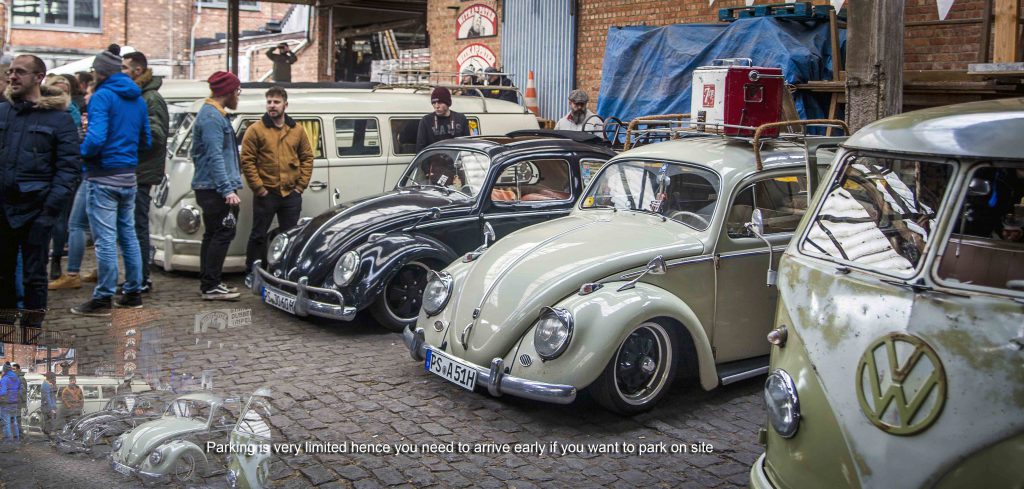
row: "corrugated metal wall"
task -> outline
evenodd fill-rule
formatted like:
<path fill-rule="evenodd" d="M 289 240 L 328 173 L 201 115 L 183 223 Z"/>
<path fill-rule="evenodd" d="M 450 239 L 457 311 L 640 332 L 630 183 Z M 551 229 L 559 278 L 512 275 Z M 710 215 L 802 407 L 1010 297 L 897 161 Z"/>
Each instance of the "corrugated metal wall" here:
<path fill-rule="evenodd" d="M 574 0 L 505 0 L 501 36 L 501 69 L 514 74 L 513 81 L 525 94 L 528 72 L 533 69 L 541 117 L 556 120 L 569 110 L 566 102 L 569 92 L 573 89 L 575 50 L 575 19 L 573 9 Z"/>

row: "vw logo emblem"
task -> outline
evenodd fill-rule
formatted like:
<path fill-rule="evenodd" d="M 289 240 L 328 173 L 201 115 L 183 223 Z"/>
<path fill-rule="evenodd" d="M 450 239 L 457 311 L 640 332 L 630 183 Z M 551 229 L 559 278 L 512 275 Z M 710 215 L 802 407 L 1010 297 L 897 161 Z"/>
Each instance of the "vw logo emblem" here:
<path fill-rule="evenodd" d="M 900 333 L 891 333 L 870 343 L 859 362 L 856 377 L 856 391 L 862 411 L 872 424 L 888 433 L 896 435 L 911 435 L 927 429 L 940 415 L 946 398 L 947 382 L 939 357 L 929 345 L 917 337 Z"/>

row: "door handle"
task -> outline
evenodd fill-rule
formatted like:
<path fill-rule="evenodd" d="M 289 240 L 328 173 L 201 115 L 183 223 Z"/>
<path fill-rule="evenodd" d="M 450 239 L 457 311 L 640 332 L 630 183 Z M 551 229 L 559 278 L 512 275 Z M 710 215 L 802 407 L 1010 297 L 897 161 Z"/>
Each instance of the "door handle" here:
<path fill-rule="evenodd" d="M 323 182 L 319 181 L 312 181 L 308 186 L 309 189 L 316 190 L 322 190 L 327 188 L 327 184 Z"/>
<path fill-rule="evenodd" d="M 333 205 L 337 205 L 341 198 L 340 190 L 336 187 L 333 189 L 332 202 Z"/>

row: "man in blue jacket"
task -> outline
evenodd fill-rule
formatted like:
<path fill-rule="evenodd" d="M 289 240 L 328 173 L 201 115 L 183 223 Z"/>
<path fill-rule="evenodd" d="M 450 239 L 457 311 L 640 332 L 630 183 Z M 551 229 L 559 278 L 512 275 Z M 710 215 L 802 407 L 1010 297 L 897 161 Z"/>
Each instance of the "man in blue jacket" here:
<path fill-rule="evenodd" d="M 49 439 L 51 430 L 57 428 L 54 426 L 57 418 L 56 388 L 56 375 L 52 372 L 45 373 L 45 379 L 41 387 L 41 405 L 40 410 L 42 417 L 42 431 Z"/>
<path fill-rule="evenodd" d="M 19 412 L 18 403 L 20 392 L 20 381 L 9 363 L 3 364 L 2 373 L 2 377 L 0 377 L 0 418 L 2 418 L 4 442 L 9 443 L 15 441 L 20 441 L 20 428 L 17 423 L 17 417 Z"/>
<path fill-rule="evenodd" d="M 42 323 L 47 304 L 47 279 L 46 268 L 50 233 L 55 221 L 71 197 L 80 177 L 77 130 L 67 110 L 71 97 L 57 89 L 41 86 L 45 73 L 45 64 L 35 56 L 23 55 L 15 58 L 6 73 L 10 83 L 5 92 L 7 101 L 0 103 L 0 323 L 12 324 L 16 307 L 15 277 L 19 247 L 23 258 L 24 307 L 21 326 L 39 327 Z"/>
<path fill-rule="evenodd" d="M 94 238 L 98 268 L 98 282 L 89 301 L 71 309 L 72 313 L 91 316 L 109 316 L 118 276 L 118 245 L 121 250 L 125 267 L 125 281 L 121 298 L 112 303 L 116 307 L 141 308 L 142 260 L 134 226 L 134 209 L 137 186 L 136 173 L 139 150 L 149 150 L 151 143 L 147 104 L 142 100 L 140 87 L 129 77 L 121 72 L 122 59 L 117 45 L 113 45 L 95 57 L 93 65 L 96 87 L 89 103 L 89 122 L 85 138 L 81 146 L 81 155 L 85 164 L 85 178 L 87 201 L 87 213 Z"/>
<path fill-rule="evenodd" d="M 200 294 L 204 300 L 235 300 L 239 295 L 236 289 L 221 282 L 221 275 L 228 248 L 235 235 L 235 227 L 240 200 L 236 192 L 242 186 L 238 148 L 234 130 L 227 116 L 226 109 L 236 109 L 240 93 L 240 80 L 232 73 L 220 71 L 213 74 L 209 79 L 211 94 L 197 114 L 193 127 L 193 143 L 191 154 L 195 169 L 191 185 L 203 214 L 204 232 L 200 252 Z"/>

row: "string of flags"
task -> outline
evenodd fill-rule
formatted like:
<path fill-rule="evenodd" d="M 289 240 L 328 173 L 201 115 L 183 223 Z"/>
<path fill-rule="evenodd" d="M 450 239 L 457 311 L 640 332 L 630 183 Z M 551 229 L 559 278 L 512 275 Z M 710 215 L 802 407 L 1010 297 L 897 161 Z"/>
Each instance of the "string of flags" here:
<path fill-rule="evenodd" d="M 938 11 L 939 20 L 945 20 L 955 0 L 936 0 Z M 846 0 L 830 0 L 831 4 L 836 11 L 840 10 L 844 4 Z M 752 6 L 756 0 L 744 0 L 747 7 Z M 714 4 L 715 0 L 709 0 L 709 6 Z"/>

